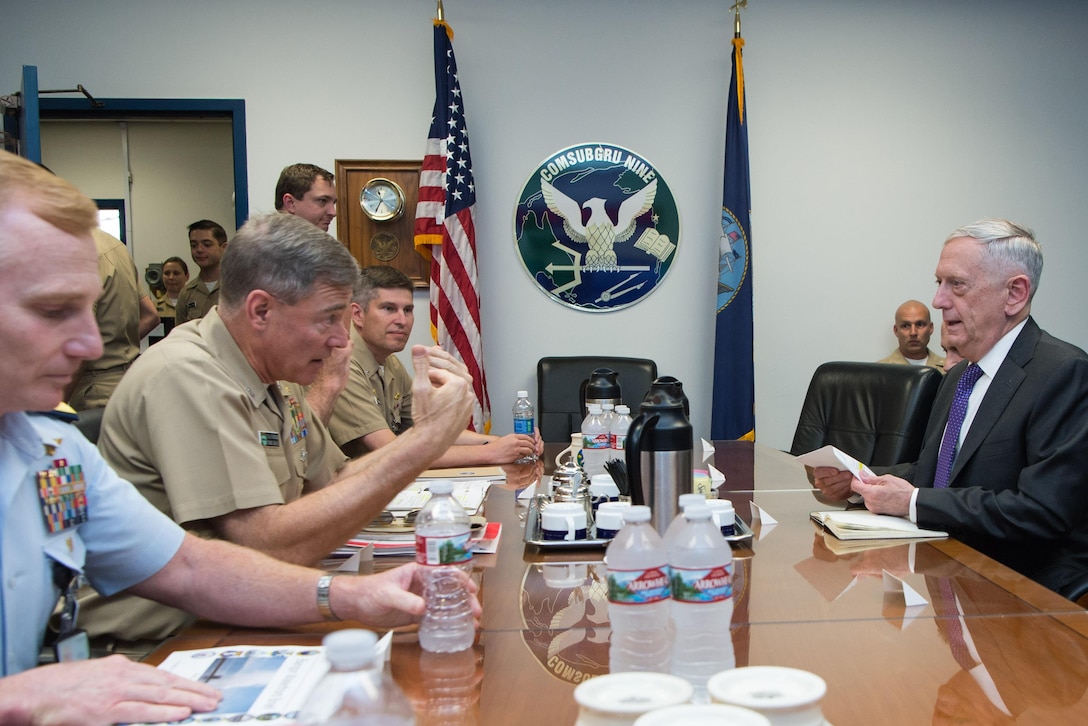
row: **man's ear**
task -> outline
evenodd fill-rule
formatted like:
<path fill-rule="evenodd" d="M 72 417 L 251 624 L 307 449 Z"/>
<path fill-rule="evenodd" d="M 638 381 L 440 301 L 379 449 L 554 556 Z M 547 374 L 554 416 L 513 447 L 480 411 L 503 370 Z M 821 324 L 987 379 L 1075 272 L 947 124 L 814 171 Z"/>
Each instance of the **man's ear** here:
<path fill-rule="evenodd" d="M 247 321 L 256 329 L 265 329 L 270 323 L 270 318 L 277 301 L 266 291 L 258 289 L 250 292 L 245 299 L 244 309 Z"/>
<path fill-rule="evenodd" d="M 349 307 L 350 311 L 350 319 L 351 323 L 361 327 L 364 322 L 364 310 L 358 303 L 352 302 Z"/>
<path fill-rule="evenodd" d="M 282 207 L 283 211 L 293 214 L 295 213 L 295 205 L 297 200 L 289 193 L 284 193 L 282 200 Z"/>
<path fill-rule="evenodd" d="M 1006 283 L 1006 294 L 1005 311 L 1006 315 L 1012 317 L 1018 314 L 1029 304 L 1031 295 L 1031 284 L 1027 275 L 1021 274 L 1008 279 Z"/>

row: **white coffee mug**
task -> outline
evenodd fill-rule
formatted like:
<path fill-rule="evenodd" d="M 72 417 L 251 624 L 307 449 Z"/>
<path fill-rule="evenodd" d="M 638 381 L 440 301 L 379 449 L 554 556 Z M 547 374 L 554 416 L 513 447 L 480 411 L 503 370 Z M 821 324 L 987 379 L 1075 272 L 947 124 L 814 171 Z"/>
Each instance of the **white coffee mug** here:
<path fill-rule="evenodd" d="M 583 466 L 584 461 L 582 455 L 582 436 L 580 432 L 570 434 L 571 441 L 570 445 L 555 456 L 555 462 L 556 466 L 562 465 L 564 457 L 568 456 L 579 466 Z"/>
<path fill-rule="evenodd" d="M 736 534 L 736 515 L 732 502 L 728 500 L 718 499 L 708 499 L 705 504 L 711 509 L 714 522 L 721 529 L 723 536 L 731 536 Z"/>
<path fill-rule="evenodd" d="M 707 683 L 707 689 L 712 701 L 751 709 L 765 716 L 773 726 L 820 726 L 825 723 L 819 703 L 826 693 L 826 682 L 816 674 L 794 668 L 770 666 L 749 666 L 723 671 L 711 676 Z"/>
<path fill-rule="evenodd" d="M 588 563 L 562 563 L 560 564 L 542 564 L 542 570 L 543 578 L 547 585 L 554 588 L 571 588 L 583 586 L 588 577 Z"/>
<path fill-rule="evenodd" d="M 611 475 L 606 473 L 592 476 L 589 485 L 589 491 L 591 500 L 595 509 L 602 503 L 614 501 L 618 501 L 620 494 L 619 489 Z"/>
<path fill-rule="evenodd" d="M 570 541 L 587 538 L 587 518 L 585 509 L 581 504 L 574 502 L 553 502 L 545 505 L 540 515 L 542 538 L 547 541 Z"/>
<path fill-rule="evenodd" d="M 631 506 L 629 502 L 604 502 L 599 505 L 595 518 L 596 535 L 597 539 L 610 539 L 616 535 L 623 525 L 623 513 L 624 509 Z"/>

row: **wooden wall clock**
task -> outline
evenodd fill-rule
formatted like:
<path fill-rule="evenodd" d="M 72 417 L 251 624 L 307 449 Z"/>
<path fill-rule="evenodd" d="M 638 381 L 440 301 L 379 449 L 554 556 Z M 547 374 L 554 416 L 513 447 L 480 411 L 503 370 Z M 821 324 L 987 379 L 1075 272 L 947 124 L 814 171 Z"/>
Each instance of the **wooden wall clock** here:
<path fill-rule="evenodd" d="M 337 194 L 337 235 L 361 266 L 382 264 L 391 266 L 405 273 L 417 288 L 427 288 L 429 283 L 429 266 L 426 260 L 415 251 L 413 236 L 421 161 L 336 160 L 335 167 Z"/>

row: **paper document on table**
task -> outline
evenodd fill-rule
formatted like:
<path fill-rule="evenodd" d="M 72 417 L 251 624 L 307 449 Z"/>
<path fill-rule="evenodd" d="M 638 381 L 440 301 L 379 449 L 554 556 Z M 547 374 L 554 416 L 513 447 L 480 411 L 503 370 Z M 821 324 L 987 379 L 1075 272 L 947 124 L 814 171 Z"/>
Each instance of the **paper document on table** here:
<path fill-rule="evenodd" d="M 215 711 L 196 715 L 193 720 L 197 722 L 221 722 L 249 721 L 275 725 L 298 723 L 289 714 L 295 714 L 306 702 L 317 683 L 328 669 L 322 646 L 285 646 L 263 647 L 239 645 L 171 653 L 158 668 L 192 680 L 211 683 L 222 692 L 223 697 Z"/>
<path fill-rule="evenodd" d="M 798 461 L 807 466 L 816 467 L 830 467 L 847 471 L 858 477 L 862 471 L 871 477 L 876 475 L 866 465 L 830 444 L 821 448 L 796 457 Z"/>
<path fill-rule="evenodd" d="M 477 478 L 486 478 L 494 480 L 505 480 L 505 473 L 500 466 L 481 466 L 479 467 L 464 467 L 429 469 L 420 474 L 418 478 L 423 479 L 454 479 Z"/>
<path fill-rule="evenodd" d="M 454 480 L 453 496 L 470 515 L 476 514 L 479 510 L 493 479 L 462 479 Z M 386 509 L 395 514 L 422 508 L 430 498 L 429 480 L 417 480 L 395 496 Z"/>

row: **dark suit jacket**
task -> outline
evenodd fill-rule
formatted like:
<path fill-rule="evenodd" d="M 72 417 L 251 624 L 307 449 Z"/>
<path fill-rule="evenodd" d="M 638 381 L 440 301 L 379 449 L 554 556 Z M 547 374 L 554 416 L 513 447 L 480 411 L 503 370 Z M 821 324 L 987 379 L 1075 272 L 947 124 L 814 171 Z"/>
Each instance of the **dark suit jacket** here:
<path fill-rule="evenodd" d="M 948 489 L 933 489 L 936 462 L 955 387 L 966 366 L 963 362 L 946 374 L 932 409 L 918 463 L 888 469 L 919 487 L 916 516 L 921 527 L 948 531 L 955 537 L 1060 593 L 1088 570 L 1088 354 L 1044 332 L 1029 318 L 987 391 L 955 461 Z"/>

